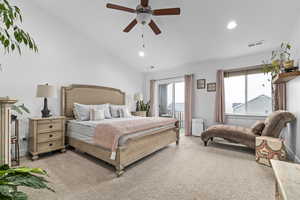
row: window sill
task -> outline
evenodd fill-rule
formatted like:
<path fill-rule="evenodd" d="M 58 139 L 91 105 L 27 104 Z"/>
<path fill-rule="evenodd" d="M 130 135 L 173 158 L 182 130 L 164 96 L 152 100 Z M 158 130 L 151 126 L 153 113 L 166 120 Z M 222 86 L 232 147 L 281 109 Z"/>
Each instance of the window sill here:
<path fill-rule="evenodd" d="M 226 113 L 225 116 L 229 118 L 264 118 L 268 117 L 268 115 L 252 114 L 240 114 Z"/>

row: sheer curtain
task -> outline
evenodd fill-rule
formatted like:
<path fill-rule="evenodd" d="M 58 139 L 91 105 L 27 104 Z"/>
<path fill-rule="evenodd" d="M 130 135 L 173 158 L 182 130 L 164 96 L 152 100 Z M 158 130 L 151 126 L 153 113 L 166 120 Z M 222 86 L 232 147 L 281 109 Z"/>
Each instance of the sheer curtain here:
<path fill-rule="evenodd" d="M 191 136 L 192 134 L 192 130 L 191 132 L 192 126 L 192 115 L 193 91 L 193 75 L 186 75 L 184 76 L 185 84 L 185 108 L 184 112 L 185 116 L 184 120 L 185 124 L 185 135 L 187 136 Z"/>
<path fill-rule="evenodd" d="M 224 72 L 223 70 L 219 70 L 217 71 L 216 84 L 216 91 L 215 108 L 215 121 L 219 123 L 225 123 L 225 96 L 224 79 Z"/>

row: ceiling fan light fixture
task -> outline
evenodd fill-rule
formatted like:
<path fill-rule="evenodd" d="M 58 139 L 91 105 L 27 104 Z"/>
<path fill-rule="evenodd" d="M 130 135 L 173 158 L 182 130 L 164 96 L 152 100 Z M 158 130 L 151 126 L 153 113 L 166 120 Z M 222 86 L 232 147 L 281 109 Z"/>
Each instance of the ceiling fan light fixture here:
<path fill-rule="evenodd" d="M 140 25 L 141 24 L 144 25 L 149 24 L 152 18 L 151 19 L 151 14 L 149 13 L 138 13 L 136 19 Z"/>

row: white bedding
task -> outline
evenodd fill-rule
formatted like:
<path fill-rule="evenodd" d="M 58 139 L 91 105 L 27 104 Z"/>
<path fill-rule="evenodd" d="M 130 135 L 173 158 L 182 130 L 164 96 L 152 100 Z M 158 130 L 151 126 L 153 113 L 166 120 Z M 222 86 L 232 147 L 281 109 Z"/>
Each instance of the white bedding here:
<path fill-rule="evenodd" d="M 128 118 L 118 118 L 106 119 L 99 121 L 80 121 L 72 120 L 68 121 L 67 135 L 70 137 L 83 141 L 87 143 L 94 144 L 93 140 L 94 132 L 95 134 L 95 129 L 98 124 L 105 123 L 112 123 L 118 121 L 120 121 L 133 120 L 138 119 L 143 117 L 132 117 Z M 167 126 L 161 127 L 139 132 L 129 135 L 121 136 L 119 140 L 119 146 L 125 145 L 128 140 L 128 139 L 136 137 L 141 136 L 147 135 L 154 131 L 159 130 L 161 130 L 167 128 L 171 128 L 176 127 L 173 125 L 169 125 Z"/>

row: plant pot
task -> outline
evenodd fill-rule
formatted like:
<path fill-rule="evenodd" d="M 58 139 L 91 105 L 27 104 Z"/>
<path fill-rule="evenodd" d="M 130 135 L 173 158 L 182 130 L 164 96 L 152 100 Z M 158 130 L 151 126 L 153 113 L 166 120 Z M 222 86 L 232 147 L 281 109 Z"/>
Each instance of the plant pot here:
<path fill-rule="evenodd" d="M 276 60 L 272 61 L 272 66 L 280 66 L 281 62 L 279 60 Z"/>
<path fill-rule="evenodd" d="M 287 69 L 295 67 L 294 66 L 294 60 L 290 60 L 285 62 L 284 63 L 284 68 Z"/>

